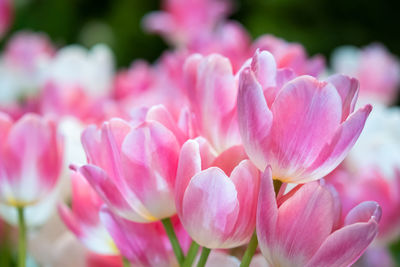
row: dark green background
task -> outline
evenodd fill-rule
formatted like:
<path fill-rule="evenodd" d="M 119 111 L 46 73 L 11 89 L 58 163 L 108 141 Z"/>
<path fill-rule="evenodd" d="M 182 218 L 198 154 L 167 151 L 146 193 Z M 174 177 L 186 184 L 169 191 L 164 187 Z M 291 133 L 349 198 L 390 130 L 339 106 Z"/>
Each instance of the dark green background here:
<path fill-rule="evenodd" d="M 336 0 L 336 1 L 308 0 L 235 0 L 234 4 L 235 8 L 231 18 L 240 21 L 249 31 L 254 38 L 264 33 L 272 33 L 288 40 L 300 42 L 306 47 L 310 54 L 321 53 L 328 56 L 335 47 L 346 44 L 362 46 L 375 41 L 383 42 L 394 54 L 400 55 L 400 38 L 399 1 Z M 152 61 L 158 57 L 166 45 L 158 36 L 148 35 L 142 31 L 140 23 L 144 14 L 159 8 L 159 1 L 151 0 L 15 0 L 17 6 L 15 19 L 12 32 L 21 29 L 29 29 L 46 32 L 56 44 L 60 46 L 71 43 L 81 43 L 88 45 L 101 41 L 110 44 L 116 55 L 118 66 L 127 66 L 136 58 L 144 58 Z M 112 38 L 101 36 L 87 40 L 82 33 L 92 25 L 100 23 L 110 28 Z"/>

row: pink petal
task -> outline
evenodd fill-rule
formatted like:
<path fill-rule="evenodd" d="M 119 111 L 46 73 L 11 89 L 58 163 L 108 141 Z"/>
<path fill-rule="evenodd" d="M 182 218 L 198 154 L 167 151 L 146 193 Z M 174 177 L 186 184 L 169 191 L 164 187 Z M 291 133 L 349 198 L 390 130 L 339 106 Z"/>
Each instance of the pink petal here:
<path fill-rule="evenodd" d="M 264 170 L 267 164 L 267 160 L 265 155 L 268 148 L 267 141 L 272 123 L 272 114 L 268 107 L 263 95 L 262 89 L 255 77 L 253 72 L 249 69 L 244 69 L 241 74 L 240 79 L 239 91 L 237 103 L 239 128 L 243 144 L 248 155 L 252 161 L 260 170 Z"/>
<path fill-rule="evenodd" d="M 306 266 L 309 267 L 332 266 L 342 267 L 350 266 L 358 259 L 373 240 L 377 234 L 378 230 L 378 223 L 374 216 L 367 222 L 357 223 L 346 226 L 332 233 L 324 242 Z"/>
<path fill-rule="evenodd" d="M 139 200 L 154 217 L 159 219 L 172 216 L 176 212 L 173 194 L 175 183 L 178 160 L 179 149 L 179 145 L 173 133 L 159 123 L 154 121 L 150 121 L 132 130 L 126 137 L 122 145 L 121 162 L 121 167 L 123 178 L 123 183 L 119 186 L 125 189 L 124 195 L 128 202 Z"/>
<path fill-rule="evenodd" d="M 276 202 L 274 188 L 273 184 L 271 167 L 269 165 L 261 176 L 257 210 L 256 227 L 259 244 L 262 253 L 265 257 L 270 259 L 272 256 L 271 252 L 271 248 L 275 239 L 276 228 L 276 224 L 278 219 L 278 207 Z"/>
<path fill-rule="evenodd" d="M 202 246 L 210 248 L 223 248 L 234 247 L 229 243 L 225 244 L 225 240 L 229 237 L 234 228 L 239 211 L 239 205 L 237 197 L 237 193 L 235 186 L 222 170 L 212 167 L 208 169 L 196 174 L 191 180 L 186 190 L 183 198 L 182 213 L 181 220 L 185 228 L 193 239 Z"/>
<path fill-rule="evenodd" d="M 279 253 L 292 262 L 301 265 L 307 262 L 314 254 L 332 230 L 334 221 L 334 200 L 329 190 L 323 187 L 317 182 L 313 182 L 304 185 L 290 198 L 284 202 L 279 208 L 275 242 L 272 244 Z"/>
<path fill-rule="evenodd" d="M 182 204 L 185 191 L 192 177 L 197 173 L 201 171 L 201 159 L 200 155 L 199 146 L 197 142 L 193 140 L 188 140 L 182 147 L 179 158 L 179 160 L 176 180 L 175 193 L 175 199 L 176 207 L 178 215 L 182 216 Z"/>
<path fill-rule="evenodd" d="M 277 68 L 275 60 L 272 54 L 266 51 L 261 51 L 257 50 L 254 55 L 252 59 L 251 65 L 251 69 L 253 72 L 257 80 L 260 84 L 264 90 L 265 90 L 271 87 L 275 87 L 276 85 Z M 271 103 L 274 99 L 267 98 L 268 103 Z"/>
<path fill-rule="evenodd" d="M 356 78 L 351 78 L 347 76 L 339 74 L 331 76 L 326 80 L 334 85 L 338 92 L 341 97 L 343 106 L 342 117 L 341 121 L 345 121 L 350 114 L 353 113 L 357 99 L 359 90 L 359 83 Z"/>
<path fill-rule="evenodd" d="M 372 217 L 376 220 L 375 221 L 379 222 L 382 214 L 382 212 L 381 208 L 378 203 L 377 203 L 373 201 L 366 201 L 361 203 L 352 209 L 347 215 L 345 219 L 345 225 L 349 225 L 357 223 L 367 223 Z"/>
<path fill-rule="evenodd" d="M 325 143 L 330 140 L 333 134 L 340 124 L 342 105 L 340 97 L 336 89 L 330 84 L 325 82 L 321 82 L 310 76 L 302 76 L 286 84 L 281 90 L 272 106 L 273 120 L 273 124 L 271 132 L 271 151 L 270 149 L 271 164 L 274 172 L 274 176 L 286 182 L 292 182 L 309 177 L 304 171 L 318 156 Z"/>
<path fill-rule="evenodd" d="M 158 229 L 157 223 L 144 224 L 128 221 L 114 214 L 108 209 L 105 206 L 100 212 L 100 216 L 101 220 L 111 235 L 116 245 L 123 256 L 124 256 L 132 263 L 136 266 L 170 266 L 169 263 L 168 255 L 164 246 L 163 242 L 160 242 L 160 235 Z"/>
<path fill-rule="evenodd" d="M 248 242 L 254 232 L 256 223 L 256 216 L 258 199 L 259 185 L 259 170 L 248 160 L 243 160 L 234 169 L 230 177 L 236 188 L 240 208 L 237 221 L 233 231 L 230 237 L 231 240 L 237 240 L 237 242 Z"/>
<path fill-rule="evenodd" d="M 111 180 L 107 173 L 98 167 L 93 165 L 88 164 L 79 168 L 79 172 L 84 176 L 94 189 L 108 206 L 115 212 L 121 216 L 134 221 L 143 222 L 148 222 L 147 218 L 151 216 L 147 212 L 139 203 L 132 207 L 124 198 L 116 186 Z"/>
<path fill-rule="evenodd" d="M 218 167 L 223 170 L 226 174 L 230 176 L 232 171 L 242 160 L 247 159 L 247 156 L 242 145 L 238 146 L 234 146 L 226 150 L 220 154 L 218 156 L 214 161 L 212 164 L 212 166 Z"/>
<path fill-rule="evenodd" d="M 367 118 L 372 109 L 372 105 L 366 105 L 365 107 L 350 115 L 346 121 L 341 124 L 330 141 L 324 146 L 319 155 L 307 170 L 308 177 L 298 182 L 305 182 L 325 176 L 340 164 L 357 140 L 365 124 Z"/>

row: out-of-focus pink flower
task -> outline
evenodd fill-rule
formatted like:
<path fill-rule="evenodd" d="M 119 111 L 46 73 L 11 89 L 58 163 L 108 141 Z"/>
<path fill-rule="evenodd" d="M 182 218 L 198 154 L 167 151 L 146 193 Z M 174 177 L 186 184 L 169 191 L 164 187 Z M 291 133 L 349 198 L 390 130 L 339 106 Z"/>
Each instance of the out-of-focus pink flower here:
<path fill-rule="evenodd" d="M 240 154 L 231 149 L 228 154 L 222 154 L 215 159 L 204 141 L 200 140 L 189 140 L 183 145 L 180 156 L 177 175 L 175 196 L 178 215 L 189 234 L 199 245 L 211 248 L 229 248 L 242 245 L 249 241 L 255 226 L 255 216 L 259 183 L 259 173 L 256 167 L 248 160 L 242 160 Z M 209 168 L 207 166 L 219 166 Z"/>
<path fill-rule="evenodd" d="M 62 165 L 63 145 L 62 139 L 57 133 L 57 127 L 54 121 L 31 114 L 24 115 L 19 121 L 13 122 L 6 114 L 0 114 L 0 140 L 2 140 L 0 146 L 0 201 L 8 205 L 20 207 L 35 204 L 50 193 L 53 189 L 58 181 Z"/>
<path fill-rule="evenodd" d="M 192 53 L 199 53 L 203 55 L 209 55 L 215 53 L 220 54 L 228 58 L 231 62 L 234 72 L 240 69 L 241 65 L 252 55 L 251 48 L 251 38 L 246 30 L 238 23 L 234 21 L 229 21 L 216 26 L 215 30 L 210 32 L 206 35 L 198 35 L 192 42 L 187 45 L 187 49 Z"/>
<path fill-rule="evenodd" d="M 229 59 L 216 54 L 204 57 L 196 53 L 185 61 L 184 73 L 186 80 L 187 93 L 191 103 L 191 107 L 195 115 L 195 126 L 199 134 L 204 137 L 211 143 L 215 150 L 219 153 L 233 146 L 240 144 L 240 136 L 237 123 L 236 106 L 238 90 L 237 83 Z"/>
<path fill-rule="evenodd" d="M 26 31 L 16 32 L 7 44 L 3 55 L 0 61 L 0 102 L 2 106 L 12 110 L 19 109 L 24 112 L 32 108 L 32 104 L 36 105 L 36 98 L 42 86 L 43 67 L 50 62 L 54 53 L 54 49 L 50 41 L 46 35 L 42 33 L 37 33 Z"/>
<path fill-rule="evenodd" d="M 325 81 L 320 81 L 310 76 L 300 76 L 290 81 L 293 74 L 286 69 L 282 70 L 276 68 L 276 63 L 272 55 L 265 51 L 255 53 L 250 66 L 241 71 L 238 99 L 238 121 L 243 144 L 249 157 L 261 171 L 268 165 L 272 166 L 274 179 L 292 183 L 302 183 L 318 179 L 332 171 L 344 158 L 359 136 L 372 108 L 369 104 L 353 113 L 359 85 L 356 80 L 342 75 L 331 76 Z"/>
<path fill-rule="evenodd" d="M 354 265 L 354 267 L 377 267 L 375 266 L 384 267 L 396 267 L 396 264 L 388 248 L 379 246 L 375 246 L 373 245 L 368 248 L 360 259 Z"/>
<path fill-rule="evenodd" d="M 178 162 L 179 144 L 173 133 L 161 124 L 155 121 L 145 122 L 135 127 L 120 119 L 113 119 L 108 122 L 104 122 L 100 129 L 93 125 L 88 127 L 82 135 L 82 141 L 89 164 L 79 168 L 79 170 L 111 209 L 117 214 L 132 221 L 141 222 L 150 222 L 169 217 L 176 213 L 173 193 L 175 182 L 176 170 Z"/>
<path fill-rule="evenodd" d="M 325 62 L 323 57 L 318 55 L 308 60 L 307 54 L 304 48 L 301 44 L 295 43 L 289 43 L 282 39 L 276 37 L 272 35 L 263 35 L 256 40 L 253 45 L 253 52 L 257 50 L 257 49 L 269 51 L 274 57 L 276 61 L 278 68 L 287 68 L 291 69 L 298 75 L 309 75 L 317 77 L 325 68 Z"/>
<path fill-rule="evenodd" d="M 130 96 L 134 97 L 138 97 L 142 93 L 153 87 L 154 82 L 154 78 L 153 71 L 151 67 L 147 62 L 143 61 L 135 61 L 132 65 L 128 70 L 121 71 L 117 73 L 114 79 L 113 93 L 113 97 L 117 99 L 122 99 Z"/>
<path fill-rule="evenodd" d="M 168 41 L 177 46 L 183 46 L 200 35 L 207 34 L 212 31 L 215 26 L 226 16 L 230 9 L 229 1 L 223 0 L 165 0 L 163 3 L 163 11 L 155 12 L 148 14 L 144 19 L 144 26 L 147 31 L 159 33 Z"/>
<path fill-rule="evenodd" d="M 41 64 L 45 64 L 45 61 L 49 60 L 55 53 L 55 49 L 50 41 L 46 35 L 41 33 L 35 33 L 27 31 L 22 31 L 15 34 L 7 44 L 6 49 L 4 55 L 7 66 L 11 68 L 17 68 L 22 70 L 26 72 L 35 72 L 38 67 L 39 69 Z"/>
<path fill-rule="evenodd" d="M 0 0 L 0 39 L 1 39 L 10 26 L 13 17 L 13 13 L 12 0 Z"/>
<path fill-rule="evenodd" d="M 400 235 L 400 217 L 399 213 L 400 207 L 400 173 L 398 172 L 394 178 L 390 179 L 383 176 L 380 171 L 373 169 L 365 169 L 364 171 L 352 173 L 342 166 L 327 176 L 327 181 L 334 185 L 339 194 L 343 207 L 344 213 L 348 212 L 355 206 L 364 201 L 372 200 L 377 202 L 382 208 L 382 217 L 380 223 L 378 236 L 376 241 L 383 245 L 387 244 L 397 239 Z"/>
<path fill-rule="evenodd" d="M 100 209 L 103 203 L 98 195 L 90 186 L 82 175 L 78 172 L 72 171 L 71 175 L 72 191 L 72 199 L 71 208 L 70 208 L 64 204 L 59 204 L 58 209 L 60 216 L 66 225 L 89 250 L 96 253 L 106 255 L 113 255 L 118 254 L 118 250 L 116 249 L 115 245 L 107 231 L 101 223 L 100 221 L 99 214 Z"/>
<path fill-rule="evenodd" d="M 371 101 L 389 105 L 396 101 L 400 83 L 400 64 L 398 59 L 393 55 L 381 44 L 372 44 L 362 49 L 349 46 L 342 47 L 337 49 L 332 56 L 333 66 L 335 72 L 344 73 L 356 77 L 360 83 L 360 97 L 367 101 Z"/>
<path fill-rule="evenodd" d="M 89 252 L 86 256 L 86 267 L 122 267 L 123 265 L 122 258 L 119 256 L 98 254 Z"/>
<path fill-rule="evenodd" d="M 166 245 L 168 241 L 164 230 L 160 222 L 147 223 L 147 224 L 131 222 L 116 215 L 106 207 L 105 207 L 101 210 L 100 215 L 101 220 L 113 238 L 115 243 L 122 255 L 126 258 L 135 266 L 140 266 L 149 267 L 153 266 L 168 267 L 177 265 L 176 260 L 172 252 L 171 248 Z"/>
<path fill-rule="evenodd" d="M 270 166 L 266 168 L 261 180 L 257 216 L 257 234 L 261 251 L 271 266 L 338 266 L 349 266 L 357 260 L 374 239 L 378 231 L 378 225 L 381 215 L 381 209 L 375 201 L 363 202 L 351 210 L 346 216 L 343 224 L 339 223 L 340 215 L 340 202 L 332 189 L 322 183 L 317 181 L 298 186 L 285 195 L 279 196 L 276 201 Z"/>

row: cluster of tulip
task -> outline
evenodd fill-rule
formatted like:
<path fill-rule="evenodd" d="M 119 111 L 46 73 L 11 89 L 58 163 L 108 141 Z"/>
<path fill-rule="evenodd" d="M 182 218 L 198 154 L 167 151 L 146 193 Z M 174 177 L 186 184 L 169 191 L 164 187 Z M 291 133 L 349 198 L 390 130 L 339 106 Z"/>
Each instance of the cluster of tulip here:
<path fill-rule="evenodd" d="M 360 50 L 352 47 L 340 48 L 334 53 L 332 67 L 328 70 L 322 57 L 309 58 L 301 45 L 284 41 L 271 35 L 264 35 L 253 41 L 238 22 L 227 20 L 230 10 L 229 1 L 205 0 L 165 0 L 163 11 L 151 13 L 144 18 L 143 25 L 147 31 L 161 34 L 173 47 L 152 64 L 137 59 L 129 69 L 114 72 L 112 52 L 104 45 L 98 45 L 89 50 L 76 45 L 57 49 L 43 33 L 19 32 L 9 39 L 0 59 L 0 213 L 3 219 L 0 237 L 6 239 L 6 223 L 18 226 L 18 266 L 38 263 L 47 266 L 77 266 L 74 260 L 80 257 L 73 249 L 78 239 L 86 248 L 83 258 L 86 266 L 294 266 L 351 266 L 366 252 L 356 264 L 363 266 L 393 266 L 393 261 L 386 247 L 398 239 L 400 230 L 400 110 L 390 106 L 396 97 L 400 78 L 399 62 L 382 45 L 374 44 Z M 70 231 L 67 239 L 63 231 L 51 239 L 44 237 L 35 242 L 57 205 L 59 217 Z M 0 35 L 6 29 L 11 17 L 10 1 L 0 0 Z M 43 256 L 37 247 L 44 247 Z"/>

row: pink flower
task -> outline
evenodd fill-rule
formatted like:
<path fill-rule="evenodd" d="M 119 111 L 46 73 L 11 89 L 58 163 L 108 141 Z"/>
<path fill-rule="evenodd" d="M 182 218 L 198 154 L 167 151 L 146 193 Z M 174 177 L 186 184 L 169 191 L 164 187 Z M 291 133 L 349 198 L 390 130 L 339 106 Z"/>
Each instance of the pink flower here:
<path fill-rule="evenodd" d="M 49 39 L 45 34 L 41 33 L 37 33 L 26 31 L 21 31 L 12 36 L 10 40 L 7 44 L 4 56 L 6 61 L 7 67 L 12 68 L 19 69 L 19 71 L 24 72 L 28 75 L 35 75 L 39 76 L 37 73 L 42 64 L 46 63 L 46 61 L 51 59 L 55 53 L 55 49 Z"/>
<path fill-rule="evenodd" d="M 255 216 L 259 182 L 259 171 L 247 160 L 241 160 L 240 150 L 229 150 L 215 159 L 203 139 L 188 141 L 183 145 L 180 156 L 177 175 L 175 197 L 178 216 L 191 237 L 200 245 L 210 248 L 229 248 L 242 245 L 249 241 L 255 226 Z M 223 168 L 213 167 L 208 166 L 219 166 Z"/>
<path fill-rule="evenodd" d="M 113 238 L 121 254 L 131 262 L 135 266 L 142 266 L 146 267 L 157 266 L 163 267 L 176 266 L 176 261 L 171 248 L 168 244 L 168 240 L 164 230 L 160 222 L 147 223 L 147 224 L 133 222 L 124 219 L 114 214 L 105 205 L 100 213 L 101 220 Z M 178 230 L 174 230 L 178 232 L 178 239 L 180 236 Z"/>
<path fill-rule="evenodd" d="M 89 250 L 96 253 L 106 255 L 118 255 L 119 253 L 115 245 L 107 231 L 101 223 L 99 216 L 99 212 L 103 202 L 94 190 L 90 186 L 82 175 L 79 172 L 71 171 L 72 197 L 71 209 L 63 203 L 58 206 L 58 210 L 61 218 L 66 225 Z"/>
<path fill-rule="evenodd" d="M 10 26 L 13 15 L 12 0 L 0 0 L 0 39 L 8 29 Z"/>
<path fill-rule="evenodd" d="M 205 57 L 195 54 L 188 58 L 184 67 L 184 73 L 186 80 L 187 93 L 195 116 L 195 125 L 199 134 L 207 139 L 218 153 L 219 153 L 233 146 L 240 144 L 240 136 L 237 123 L 236 106 L 238 89 L 236 80 L 229 59 L 216 54 Z"/>
<path fill-rule="evenodd" d="M 147 15 L 144 19 L 144 25 L 145 29 L 151 32 L 159 33 L 166 39 L 177 46 L 183 46 L 199 35 L 207 34 L 226 16 L 230 9 L 229 1 L 223 0 L 217 1 L 211 0 L 163 0 L 163 11 L 154 12 Z"/>
<path fill-rule="evenodd" d="M 94 126 L 89 126 L 82 135 L 82 141 L 89 164 L 79 168 L 79 172 L 85 177 L 110 208 L 117 214 L 132 221 L 141 222 L 150 222 L 169 217 L 175 214 L 175 206 L 173 194 L 179 150 L 179 145 L 173 133 L 156 121 L 147 121 L 135 127 L 120 119 L 114 119 L 104 122 L 99 130 Z"/>
<path fill-rule="evenodd" d="M 238 121 L 243 144 L 250 159 L 262 171 L 269 163 L 272 167 L 274 179 L 278 179 L 284 182 L 302 183 L 318 179 L 329 173 L 342 161 L 359 136 L 372 108 L 369 104 L 353 113 L 359 85 L 356 80 L 342 75 L 331 76 L 325 81 L 320 81 L 310 76 L 301 76 L 291 80 L 293 73 L 286 69 L 277 69 L 275 60 L 270 53 L 264 51 L 255 53 L 250 66 L 241 71 L 238 99 Z"/>
<path fill-rule="evenodd" d="M 253 45 L 253 51 L 256 51 L 257 49 L 269 51 L 274 57 L 276 61 L 278 68 L 287 68 L 291 69 L 298 75 L 306 75 L 317 76 L 324 70 L 325 66 L 324 58 L 322 56 L 318 55 L 310 59 L 307 58 L 307 54 L 304 48 L 301 44 L 295 43 L 289 43 L 282 39 L 276 37 L 272 35 L 263 35 L 256 40 Z"/>
<path fill-rule="evenodd" d="M 100 254 L 93 253 L 89 252 L 86 257 L 86 267 L 122 267 L 123 265 L 122 259 L 120 256 L 116 256 L 112 255 L 112 256 Z"/>
<path fill-rule="evenodd" d="M 20 120 L 13 122 L 7 115 L 0 113 L 0 155 L 0 201 L 8 205 L 19 207 L 35 204 L 48 195 L 54 188 L 58 180 L 62 166 L 63 144 L 61 137 L 57 134 L 57 127 L 54 121 L 31 114 L 24 115 Z"/>
<path fill-rule="evenodd" d="M 396 101 L 397 96 L 400 83 L 400 64 L 398 58 L 393 55 L 381 44 L 371 44 L 362 49 L 358 49 L 354 47 L 342 47 L 336 50 L 333 56 L 333 67 L 335 71 L 356 77 L 360 82 L 360 97 L 364 98 L 364 100 L 377 102 L 389 105 Z"/>
<path fill-rule="evenodd" d="M 261 179 L 257 217 L 257 234 L 261 251 L 271 266 L 304 266 L 308 267 L 315 266 L 349 266 L 357 260 L 377 235 L 381 211 L 379 206 L 375 201 L 363 202 L 351 210 L 347 215 L 343 224 L 339 223 L 340 217 L 340 209 L 339 200 L 332 189 L 320 182 L 313 182 L 298 186 L 285 195 L 279 194 L 276 200 L 272 181 L 271 168 L 267 167 Z"/>

